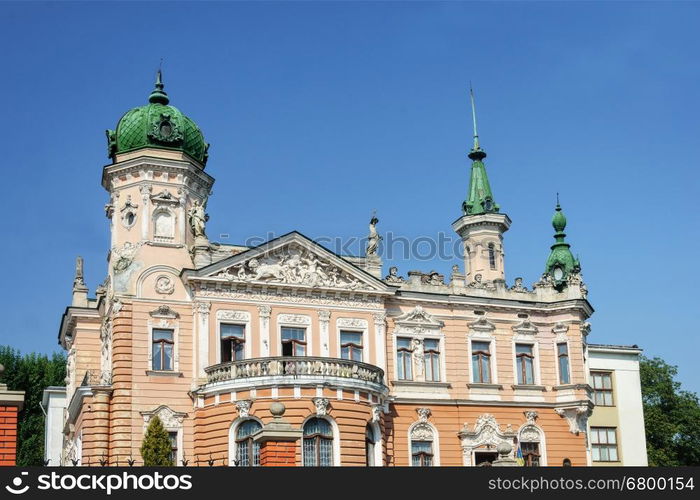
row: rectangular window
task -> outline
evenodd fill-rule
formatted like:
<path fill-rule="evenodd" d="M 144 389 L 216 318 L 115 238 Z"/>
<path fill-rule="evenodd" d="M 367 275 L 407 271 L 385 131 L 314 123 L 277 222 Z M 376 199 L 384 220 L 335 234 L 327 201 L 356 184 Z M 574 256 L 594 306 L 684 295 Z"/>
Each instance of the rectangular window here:
<path fill-rule="evenodd" d="M 533 345 L 529 344 L 516 344 L 516 367 L 518 384 L 523 385 L 527 384 L 529 385 L 535 383 L 534 372 L 534 362 Z"/>
<path fill-rule="evenodd" d="M 440 380 L 440 355 L 439 340 L 435 339 L 424 339 L 424 345 L 425 375 L 426 381 L 439 382 Z"/>
<path fill-rule="evenodd" d="M 171 446 L 171 453 L 170 457 L 172 462 L 174 466 L 178 466 L 177 459 L 177 432 L 168 432 L 168 434 Z"/>
<path fill-rule="evenodd" d="M 570 375 L 569 362 L 568 347 L 567 343 L 558 343 L 557 346 L 558 363 L 559 371 L 559 378 L 560 384 L 570 384 Z"/>
<path fill-rule="evenodd" d="M 616 428 L 612 427 L 591 427 L 592 460 L 596 462 L 615 462 L 619 461 L 618 454 L 616 436 Z"/>
<path fill-rule="evenodd" d="M 591 372 L 591 385 L 593 389 L 594 403 L 599 406 L 614 406 L 612 379 L 612 374 L 609 372 Z"/>
<path fill-rule="evenodd" d="M 433 462 L 433 458 L 432 441 L 411 441 L 412 463 L 413 466 L 426 467 L 432 466 Z"/>
<path fill-rule="evenodd" d="M 477 341 L 473 341 L 471 345 L 472 349 L 472 376 L 474 383 L 491 383 L 490 370 L 490 342 Z"/>
<path fill-rule="evenodd" d="M 244 359 L 245 333 L 245 326 L 243 325 L 221 323 L 220 329 L 221 362 L 226 362 Z"/>
<path fill-rule="evenodd" d="M 304 328 L 288 327 L 281 327 L 282 347 L 282 356 L 306 356 L 306 335 L 305 337 L 306 329 Z"/>
<path fill-rule="evenodd" d="M 531 467 L 540 465 L 540 461 L 539 444 L 536 442 L 521 442 L 520 445 L 525 467 L 526 466 L 531 466 Z"/>
<path fill-rule="evenodd" d="M 342 331 L 340 332 L 341 354 L 341 358 L 357 361 L 363 361 L 363 334 L 359 332 Z"/>
<path fill-rule="evenodd" d="M 399 380 L 412 380 L 412 347 L 410 338 L 397 338 L 397 375 Z"/>
<path fill-rule="evenodd" d="M 169 371 L 173 370 L 174 332 L 174 330 L 170 329 L 152 329 L 152 369 L 156 371 Z"/>

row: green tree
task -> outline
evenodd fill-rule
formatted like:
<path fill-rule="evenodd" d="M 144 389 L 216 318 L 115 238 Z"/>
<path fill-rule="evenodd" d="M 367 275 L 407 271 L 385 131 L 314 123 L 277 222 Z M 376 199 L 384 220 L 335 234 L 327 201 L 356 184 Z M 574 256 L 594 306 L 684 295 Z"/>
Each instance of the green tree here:
<path fill-rule="evenodd" d="M 7 385 L 10 390 L 25 390 L 25 398 L 23 410 L 19 413 L 18 432 L 17 466 L 38 466 L 43 465 L 44 450 L 44 416 L 41 406 L 43 391 L 47 386 L 65 386 L 65 375 L 66 359 L 62 353 L 54 353 L 50 357 L 44 354 L 32 353 L 21 355 L 19 351 L 7 346 L 0 346 L 0 364 L 4 365 L 5 370 L 2 376 L 2 382 Z"/>
<path fill-rule="evenodd" d="M 173 462 L 171 458 L 171 453 L 172 449 L 169 435 L 158 417 L 154 416 L 150 420 L 140 451 L 144 462 L 144 466 L 174 466 Z"/>
<path fill-rule="evenodd" d="M 676 381 L 677 367 L 668 364 L 658 357 L 651 359 L 642 356 L 640 364 L 640 372 L 649 464 L 653 466 L 665 466 L 700 465 L 700 406 L 697 394 L 681 389 L 681 383 Z"/>

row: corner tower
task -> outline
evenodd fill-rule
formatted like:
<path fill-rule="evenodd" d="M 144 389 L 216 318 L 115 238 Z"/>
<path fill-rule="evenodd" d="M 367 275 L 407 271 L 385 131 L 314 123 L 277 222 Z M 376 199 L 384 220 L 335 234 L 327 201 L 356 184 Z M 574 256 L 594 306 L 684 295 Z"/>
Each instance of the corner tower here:
<path fill-rule="evenodd" d="M 466 280 L 468 284 L 475 281 L 505 281 L 504 263 L 503 234 L 507 230 L 512 222 L 507 215 L 500 213 L 500 206 L 495 202 L 483 161 L 487 154 L 479 145 L 474 97 L 473 91 L 470 89 L 474 136 L 473 137 L 473 146 L 468 156 L 472 162 L 468 194 L 462 205 L 463 215 L 452 224 L 453 228 L 462 239 L 464 255 Z"/>
<path fill-rule="evenodd" d="M 153 265 L 168 268 L 174 281 L 182 268 L 198 267 L 209 264 L 209 243 L 203 230 L 207 217 L 204 211 L 214 180 L 204 171 L 208 157 L 208 145 L 196 123 L 171 104 L 159 71 L 147 104 L 130 110 L 121 117 L 115 130 L 107 130 L 108 154 L 113 162 L 103 168 L 102 185 L 109 192 L 110 201 L 105 208 L 107 216 L 110 220 L 111 238 L 109 258 L 109 275 L 115 294 L 137 295 L 136 278 Z M 169 291 L 169 280 L 161 280 L 163 292 Z"/>
<path fill-rule="evenodd" d="M 544 275 L 550 279 L 556 288 L 563 288 L 570 280 L 574 276 L 580 274 L 581 268 L 579 260 L 575 258 L 570 249 L 570 244 L 565 241 L 566 234 L 564 232 L 567 222 L 566 218 L 557 199 L 557 204 L 555 209 L 555 213 L 552 218 L 552 225 L 555 231 L 554 237 L 556 242 L 551 246 L 551 251 L 546 263 Z"/>

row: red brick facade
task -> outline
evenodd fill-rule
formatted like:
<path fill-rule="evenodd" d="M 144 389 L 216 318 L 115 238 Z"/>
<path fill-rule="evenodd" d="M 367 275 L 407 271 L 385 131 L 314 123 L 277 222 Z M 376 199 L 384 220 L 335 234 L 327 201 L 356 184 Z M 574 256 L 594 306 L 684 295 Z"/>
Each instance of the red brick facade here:
<path fill-rule="evenodd" d="M 283 442 L 268 441 L 261 444 L 260 457 L 260 466 L 296 466 L 296 443 L 287 441 Z"/>
<path fill-rule="evenodd" d="M 17 435 L 18 416 L 19 408 L 16 406 L 10 406 L 0 405 L 0 466 L 12 466 L 16 465 Z"/>

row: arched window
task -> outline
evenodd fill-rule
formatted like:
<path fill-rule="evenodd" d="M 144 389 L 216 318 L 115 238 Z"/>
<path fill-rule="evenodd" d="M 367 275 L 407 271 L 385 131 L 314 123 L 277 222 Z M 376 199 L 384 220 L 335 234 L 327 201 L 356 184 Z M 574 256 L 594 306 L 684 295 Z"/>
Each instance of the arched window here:
<path fill-rule="evenodd" d="M 260 444 L 253 441 L 252 435 L 262 428 L 261 424 L 257 421 L 252 419 L 243 421 L 236 430 L 236 460 L 238 466 L 260 466 Z"/>
<path fill-rule="evenodd" d="M 174 227 L 173 218 L 171 214 L 165 210 L 161 210 L 154 214 L 154 236 L 161 238 L 173 238 L 174 232 Z"/>
<path fill-rule="evenodd" d="M 333 431 L 330 423 L 324 419 L 318 418 L 311 418 L 305 424 L 303 430 L 303 466 L 333 466 Z"/>
<path fill-rule="evenodd" d="M 496 262 L 495 245 L 491 242 L 488 246 L 488 253 L 490 269 L 495 270 L 496 268 Z"/>
<path fill-rule="evenodd" d="M 376 441 L 377 441 L 374 430 L 371 424 L 367 424 L 366 429 L 365 441 L 366 447 L 366 466 L 376 466 L 375 459 Z"/>

